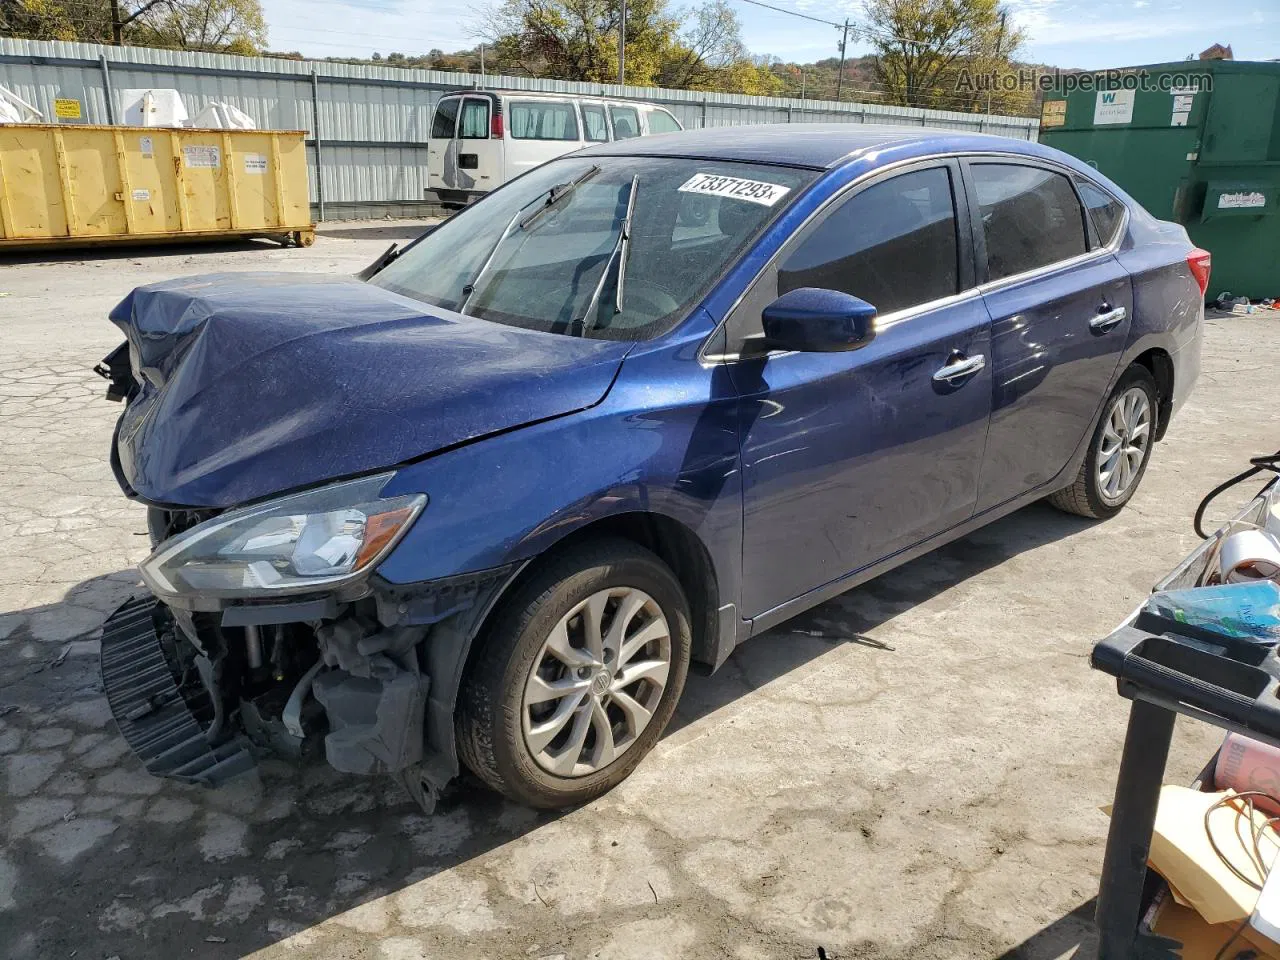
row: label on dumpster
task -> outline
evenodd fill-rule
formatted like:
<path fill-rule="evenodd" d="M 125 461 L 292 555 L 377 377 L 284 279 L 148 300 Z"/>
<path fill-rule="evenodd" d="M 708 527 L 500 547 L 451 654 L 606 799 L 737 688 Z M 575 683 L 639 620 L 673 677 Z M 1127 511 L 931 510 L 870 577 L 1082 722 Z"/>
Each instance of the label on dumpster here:
<path fill-rule="evenodd" d="M 1266 204 L 1266 197 L 1262 192 L 1253 191 L 1247 192 L 1221 193 L 1217 205 L 1218 209 L 1235 209 L 1264 208 Z"/>
<path fill-rule="evenodd" d="M 268 168 L 268 160 L 266 155 L 251 153 L 244 154 L 244 169 L 246 173 L 253 174 L 265 174 Z"/>
<path fill-rule="evenodd" d="M 143 158 L 152 158 L 154 154 L 153 138 L 149 136 L 144 136 L 139 138 L 140 153 Z"/>
<path fill-rule="evenodd" d="M 149 189 L 133 189 L 131 193 L 132 198 L 134 201 L 145 202 L 150 200 L 150 193 Z"/>
<path fill-rule="evenodd" d="M 1195 97 L 1194 93 L 1188 94 L 1175 94 L 1173 97 L 1173 113 L 1188 113 L 1192 108 Z"/>
<path fill-rule="evenodd" d="M 188 145 L 183 147 L 184 163 L 186 167 L 194 169 L 218 169 L 221 165 L 221 158 L 220 147 L 216 145 Z"/>
<path fill-rule="evenodd" d="M 1129 124 L 1132 120 L 1135 97 L 1135 90 L 1116 90 L 1112 91 L 1099 91 L 1096 95 L 1094 125 L 1119 124 Z"/>
<path fill-rule="evenodd" d="M 70 119 L 77 120 L 82 119 L 82 107 L 81 103 L 78 99 L 62 98 L 54 99 L 54 112 L 56 117 L 60 119 Z"/>
<path fill-rule="evenodd" d="M 1063 126 L 1066 122 L 1067 100 L 1045 100 L 1042 106 L 1041 127 L 1046 128 Z"/>

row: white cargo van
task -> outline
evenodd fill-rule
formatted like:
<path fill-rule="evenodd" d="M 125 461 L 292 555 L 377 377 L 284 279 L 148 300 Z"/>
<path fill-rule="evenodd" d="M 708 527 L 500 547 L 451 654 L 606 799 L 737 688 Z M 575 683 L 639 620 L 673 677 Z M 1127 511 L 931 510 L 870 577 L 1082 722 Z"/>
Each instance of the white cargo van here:
<path fill-rule="evenodd" d="M 428 182 L 425 197 L 448 206 L 461 206 L 546 161 L 593 143 L 682 130 L 681 125 L 669 110 L 647 103 L 512 91 L 458 91 L 441 96 L 434 113 L 428 145 Z"/>

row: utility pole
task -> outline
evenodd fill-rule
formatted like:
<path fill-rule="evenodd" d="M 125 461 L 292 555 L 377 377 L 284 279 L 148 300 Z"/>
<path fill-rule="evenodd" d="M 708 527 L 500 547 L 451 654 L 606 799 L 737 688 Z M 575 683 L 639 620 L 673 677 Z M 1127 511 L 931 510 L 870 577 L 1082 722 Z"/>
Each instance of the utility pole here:
<path fill-rule="evenodd" d="M 842 39 L 839 45 L 841 55 L 840 60 L 837 88 L 837 102 L 841 101 L 841 95 L 844 76 L 843 75 L 846 57 L 846 51 L 849 29 L 849 21 L 847 17 L 844 23 Z"/>
<path fill-rule="evenodd" d="M 1003 36 L 1005 29 L 1007 13 L 1002 12 L 1000 18 L 1000 24 L 997 36 L 995 48 L 995 62 L 993 65 L 991 84 L 988 89 L 987 106 L 987 116 L 991 115 L 992 111 L 992 97 L 995 80 L 995 73 L 999 69 L 999 65 Z"/>
<path fill-rule="evenodd" d="M 484 81 L 485 73 L 485 46 L 482 42 L 479 46 L 480 62 L 480 73 L 482 82 Z"/>
<path fill-rule="evenodd" d="M 801 68 L 801 82 L 802 80 L 800 98 L 805 100 L 805 93 L 806 75 L 805 71 Z"/>
<path fill-rule="evenodd" d="M 619 85 L 625 85 L 625 57 L 627 14 L 627 0 L 620 0 L 621 8 L 619 26 L 618 78 Z"/>

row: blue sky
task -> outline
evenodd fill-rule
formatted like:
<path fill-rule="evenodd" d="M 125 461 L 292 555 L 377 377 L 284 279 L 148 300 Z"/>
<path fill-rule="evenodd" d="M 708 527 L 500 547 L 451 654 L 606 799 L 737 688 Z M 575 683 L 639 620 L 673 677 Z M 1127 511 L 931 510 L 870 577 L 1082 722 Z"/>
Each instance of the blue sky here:
<path fill-rule="evenodd" d="M 1232 43 L 1237 59 L 1280 59 L 1280 2 L 1276 0 L 1217 0 L 1209 7 L 1201 0 L 1007 0 L 1013 18 L 1027 32 L 1026 59 L 1067 67 L 1097 68 L 1179 60 L 1216 42 Z M 472 46 L 479 0 L 262 0 L 270 31 L 270 47 L 275 50 L 298 50 L 309 56 L 369 55 L 372 51 L 422 53 L 436 46 L 447 51 Z M 809 61 L 836 54 L 837 31 L 832 28 L 731 0 L 739 11 L 747 44 L 753 53 L 770 53 L 786 60 Z M 855 0 L 771 0 L 774 4 L 830 20 L 861 19 L 861 4 Z M 686 5 L 693 0 L 674 0 L 673 6 Z M 865 47 L 851 45 L 852 52 L 865 52 Z"/>

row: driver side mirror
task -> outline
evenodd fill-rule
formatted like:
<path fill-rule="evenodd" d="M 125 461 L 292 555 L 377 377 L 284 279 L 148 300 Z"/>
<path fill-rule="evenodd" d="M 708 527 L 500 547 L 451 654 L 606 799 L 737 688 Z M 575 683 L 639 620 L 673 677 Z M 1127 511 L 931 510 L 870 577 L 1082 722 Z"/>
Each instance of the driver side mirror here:
<path fill-rule="evenodd" d="M 756 341 L 757 351 L 778 350 L 805 352 L 837 352 L 857 349 L 869 343 L 875 336 L 874 320 L 878 312 L 874 306 L 859 298 L 839 291 L 819 288 L 803 287 L 785 293 L 764 309 L 762 317 L 764 336 Z"/>

